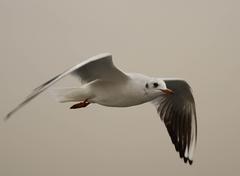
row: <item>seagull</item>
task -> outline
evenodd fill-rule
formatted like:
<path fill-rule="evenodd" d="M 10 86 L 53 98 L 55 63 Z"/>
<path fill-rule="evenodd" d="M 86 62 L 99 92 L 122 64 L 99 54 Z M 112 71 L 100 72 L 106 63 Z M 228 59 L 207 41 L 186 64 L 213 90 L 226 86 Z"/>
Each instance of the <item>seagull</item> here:
<path fill-rule="evenodd" d="M 172 142 L 174 145 L 176 150 L 185 163 L 192 165 L 194 151 L 196 147 L 197 137 L 197 124 L 195 103 L 190 86 L 185 80 L 172 78 L 156 78 L 137 73 L 126 73 L 117 68 L 113 63 L 112 55 L 108 53 L 104 53 L 92 57 L 83 62 L 72 67 L 54 77 L 33 90 L 29 96 L 5 116 L 5 120 L 9 119 L 13 114 L 41 93 L 63 78 L 68 75 L 76 76 L 81 82 L 78 87 L 56 88 L 53 91 L 59 102 L 73 102 L 77 103 L 70 107 L 70 109 L 77 109 L 86 107 L 94 103 L 110 107 L 128 107 L 150 102 L 154 104 L 161 119 L 165 125 Z"/>

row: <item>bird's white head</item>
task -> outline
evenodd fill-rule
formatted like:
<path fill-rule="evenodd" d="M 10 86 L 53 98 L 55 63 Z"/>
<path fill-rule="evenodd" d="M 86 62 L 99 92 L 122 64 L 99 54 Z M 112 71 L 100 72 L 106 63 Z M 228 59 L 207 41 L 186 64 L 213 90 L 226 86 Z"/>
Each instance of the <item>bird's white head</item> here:
<path fill-rule="evenodd" d="M 164 80 L 157 78 L 152 78 L 152 79 L 146 82 L 145 85 L 145 91 L 148 95 L 153 96 L 153 97 L 158 96 L 162 94 L 173 94 L 174 92 L 170 89 L 168 89 L 165 82 L 164 81 Z"/>

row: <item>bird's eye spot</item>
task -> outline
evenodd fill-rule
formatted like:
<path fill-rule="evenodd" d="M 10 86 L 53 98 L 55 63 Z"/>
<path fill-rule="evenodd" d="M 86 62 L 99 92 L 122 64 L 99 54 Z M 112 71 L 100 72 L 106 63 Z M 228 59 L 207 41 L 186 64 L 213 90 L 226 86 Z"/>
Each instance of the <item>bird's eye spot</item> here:
<path fill-rule="evenodd" d="M 153 83 L 154 88 L 158 87 L 159 85 L 159 84 L 155 82 L 156 83 Z"/>
<path fill-rule="evenodd" d="M 146 88 L 149 88 L 149 86 L 147 82 L 145 85 Z"/>

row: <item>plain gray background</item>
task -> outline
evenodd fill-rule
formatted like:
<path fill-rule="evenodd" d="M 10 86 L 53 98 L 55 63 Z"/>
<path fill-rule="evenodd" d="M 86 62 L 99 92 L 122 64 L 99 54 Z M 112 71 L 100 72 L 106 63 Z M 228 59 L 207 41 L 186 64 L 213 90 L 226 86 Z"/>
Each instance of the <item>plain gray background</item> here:
<path fill-rule="evenodd" d="M 127 72 L 138 72 L 153 76 L 166 77 L 183 77 L 192 85 L 196 101 L 198 118 L 198 143 L 195 155 L 195 163 L 191 166 L 185 165 L 176 152 L 171 142 L 164 125 L 160 120 L 154 107 L 150 104 L 127 108 L 109 108 L 96 105 L 92 105 L 85 109 L 74 111 L 68 109 L 72 104 L 58 104 L 46 92 L 16 114 L 6 123 L 0 122 L 0 175 L 7 176 L 19 175 L 23 176 L 54 175 L 62 176 L 66 175 L 105 176 L 136 175 L 140 176 L 151 175 L 155 176 L 160 175 L 239 175 L 240 157 L 239 103 L 240 43 L 239 0 L 204 0 L 200 1 L 188 0 L 151 1 L 125 0 L 118 1 L 110 0 L 70 0 L 66 1 L 52 0 L 0 0 L 0 72 L 1 88 L 0 111 L 2 117 L 28 94 L 35 87 L 71 66 L 78 63 L 91 56 L 104 52 L 111 52 L 118 67 Z"/>

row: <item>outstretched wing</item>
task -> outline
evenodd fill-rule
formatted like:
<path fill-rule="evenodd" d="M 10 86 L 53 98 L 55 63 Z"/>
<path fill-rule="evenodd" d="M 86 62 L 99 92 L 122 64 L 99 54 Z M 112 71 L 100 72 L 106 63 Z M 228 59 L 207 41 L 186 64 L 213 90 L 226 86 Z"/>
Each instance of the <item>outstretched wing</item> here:
<path fill-rule="evenodd" d="M 129 77 L 117 68 L 115 67 L 113 63 L 111 54 L 101 54 L 96 56 L 95 56 L 76 66 L 71 69 L 71 71 L 69 70 L 73 75 L 78 77 L 81 81 L 85 83 L 90 82 L 97 79 L 106 80 L 113 82 L 115 81 L 120 82 L 118 81 L 123 81 L 127 79 Z"/>
<path fill-rule="evenodd" d="M 153 101 L 161 118 L 165 124 L 166 127 L 177 152 L 179 152 L 181 158 L 183 158 L 185 163 L 189 162 L 191 165 L 193 160 L 193 155 L 196 144 L 197 138 L 197 123 L 195 105 L 194 99 L 192 94 L 191 89 L 187 82 L 183 80 L 165 79 L 166 87 L 174 91 L 174 93 L 170 95 L 162 95 Z"/>
<path fill-rule="evenodd" d="M 74 66 L 60 74 L 54 77 L 53 78 L 34 89 L 30 95 L 26 97 L 26 99 L 22 102 L 10 112 L 6 115 L 5 120 L 9 119 L 13 113 L 14 113 L 41 93 L 45 90 L 64 77 L 70 74 L 72 74 L 78 77 L 82 82 L 87 83 L 92 81 L 98 79 L 106 80 L 114 82 L 115 80 L 119 82 L 128 79 L 128 76 L 115 67 L 113 63 L 111 54 L 105 53 L 104 54 L 100 54 L 90 58 L 87 60 L 81 63 Z"/>

